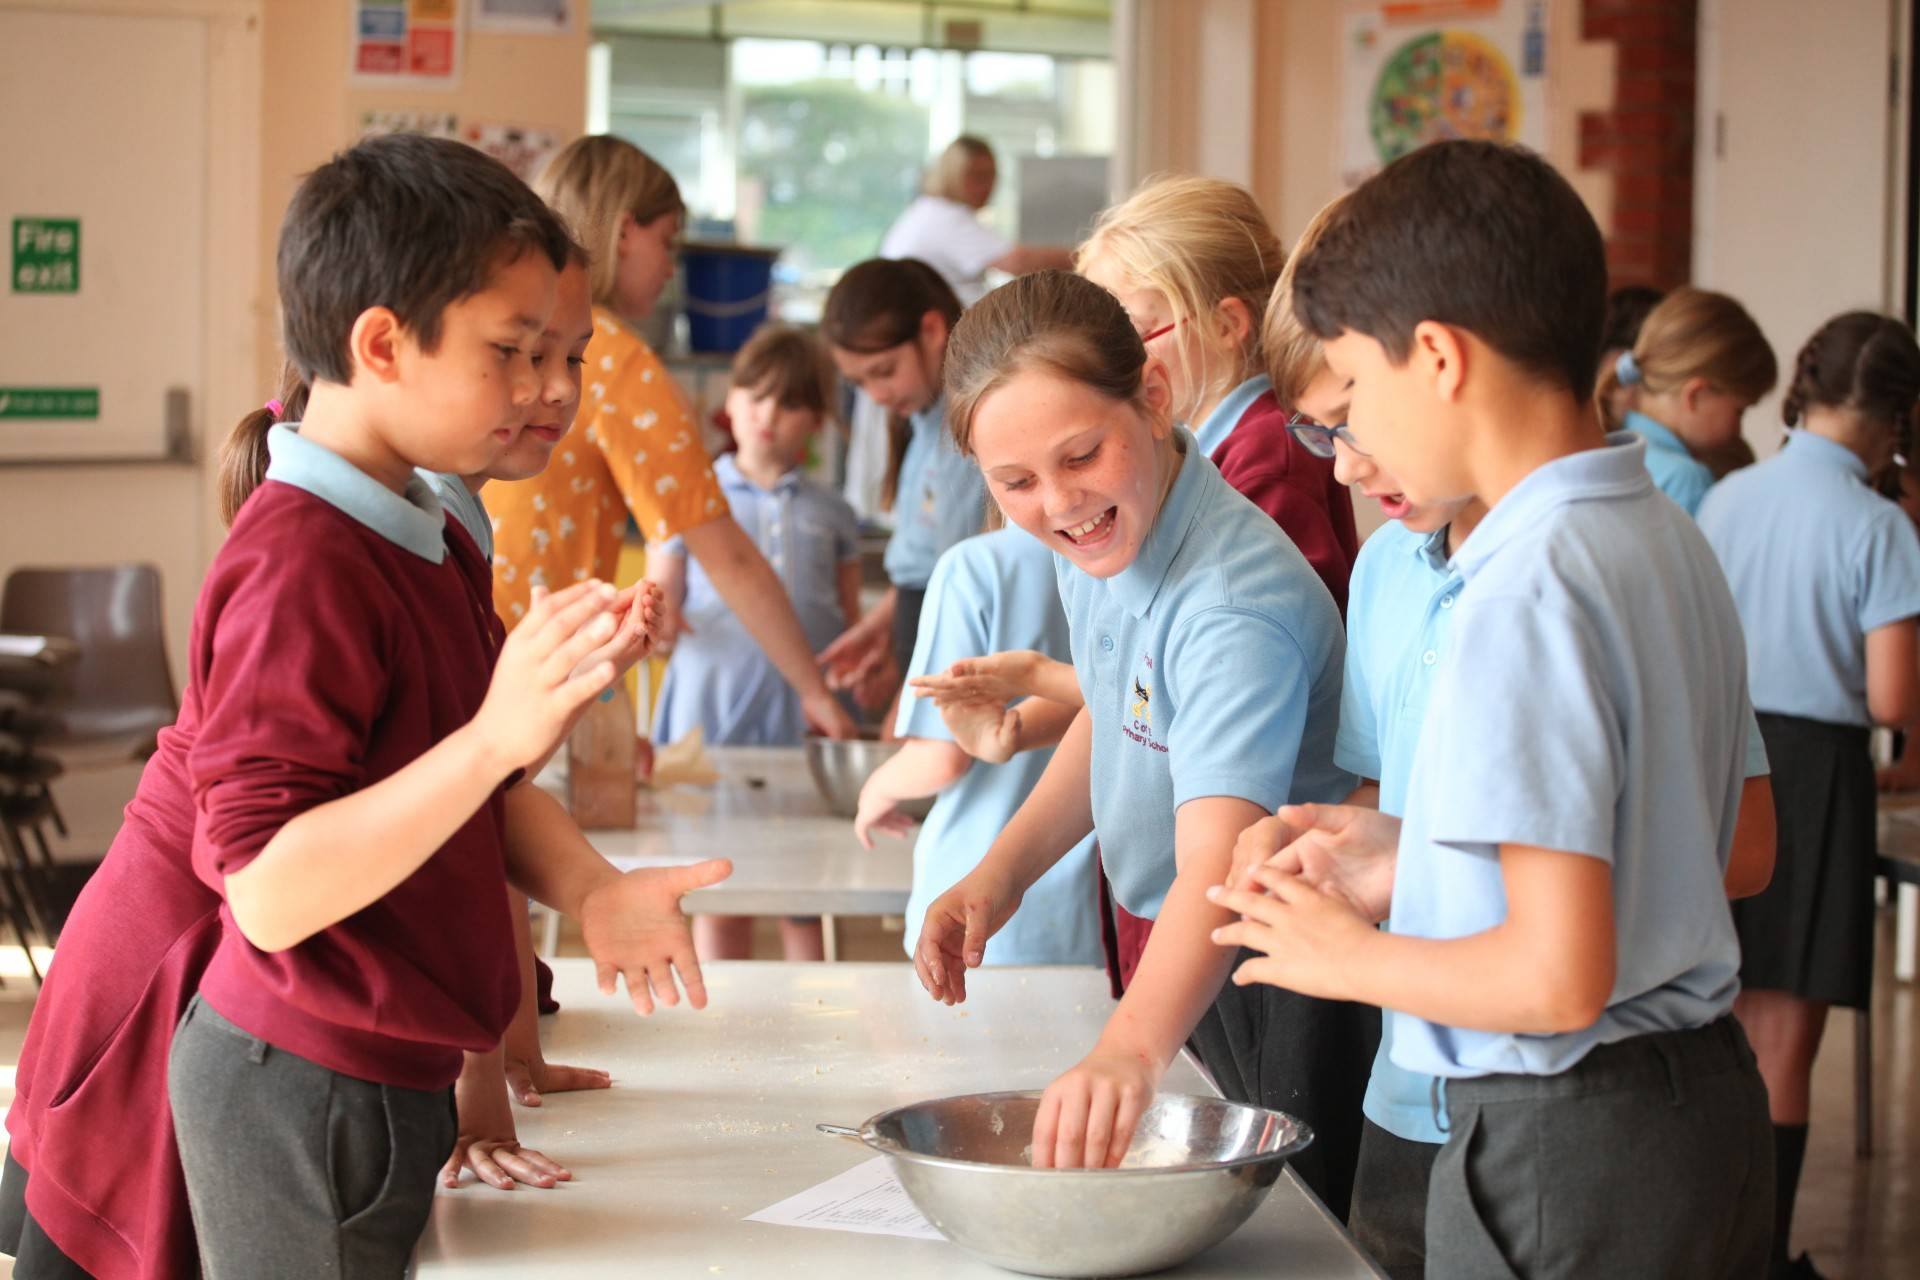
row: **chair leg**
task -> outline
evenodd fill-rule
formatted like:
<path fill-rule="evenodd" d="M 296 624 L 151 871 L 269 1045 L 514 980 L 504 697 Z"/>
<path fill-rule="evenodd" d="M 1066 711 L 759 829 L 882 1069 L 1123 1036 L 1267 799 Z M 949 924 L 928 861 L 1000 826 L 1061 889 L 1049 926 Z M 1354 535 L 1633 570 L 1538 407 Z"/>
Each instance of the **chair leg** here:
<path fill-rule="evenodd" d="M 24 863 L 25 856 L 18 832 L 10 821 L 0 821 L 0 865 L 0 908 L 3 908 L 37 986 L 43 984 L 44 978 L 32 950 L 31 935 L 35 927 L 34 915 L 35 909 L 30 889 L 16 862 Z M 41 936 L 47 936 L 42 927 Z"/>
<path fill-rule="evenodd" d="M 1855 1134 L 1856 1158 L 1867 1159 L 1872 1151 L 1872 1050 L 1871 1011 L 1867 1007 L 1855 1012 L 1854 1074 L 1855 1078 Z"/>
<path fill-rule="evenodd" d="M 41 902 L 31 874 L 26 848 L 17 825 L 10 820 L 0 821 L 0 832 L 4 832 L 4 840 L 0 840 L 0 862 L 4 862 L 3 872 L 10 883 L 9 893 L 17 911 L 23 910 L 28 923 L 39 936 L 51 940 L 52 934 L 45 905 Z"/>
<path fill-rule="evenodd" d="M 70 838 L 70 833 L 58 806 L 54 798 L 50 787 L 42 787 L 43 793 L 47 802 L 52 821 L 57 832 L 62 839 Z"/>
<path fill-rule="evenodd" d="M 53 899 L 55 861 L 42 825 L 35 821 L 29 829 L 40 854 L 39 866 L 34 866 L 30 861 L 24 871 L 36 881 L 36 893 L 45 914 L 44 925 L 48 931 L 45 936 L 50 947 L 58 944 L 59 931 Z"/>

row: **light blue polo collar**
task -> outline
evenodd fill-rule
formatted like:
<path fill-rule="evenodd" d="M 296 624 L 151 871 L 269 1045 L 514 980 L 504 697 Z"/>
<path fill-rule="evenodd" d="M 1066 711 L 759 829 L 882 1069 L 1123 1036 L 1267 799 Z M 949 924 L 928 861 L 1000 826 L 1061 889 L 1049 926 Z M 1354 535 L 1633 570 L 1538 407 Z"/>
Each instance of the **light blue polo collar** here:
<path fill-rule="evenodd" d="M 1255 401 L 1272 389 L 1271 379 L 1263 374 L 1248 379 L 1237 386 L 1222 399 L 1194 431 L 1201 457 L 1211 458 L 1230 436 L 1242 417 Z"/>
<path fill-rule="evenodd" d="M 1175 440 L 1185 454 L 1171 490 L 1133 562 L 1106 582 L 1111 597 L 1136 618 L 1145 618 L 1165 581 L 1167 573 L 1198 515 L 1207 473 L 1213 467 L 1199 451 L 1195 438 L 1183 427 L 1177 427 Z"/>
<path fill-rule="evenodd" d="M 447 553 L 444 508 L 437 494 L 418 472 L 410 474 L 404 496 L 396 494 L 332 451 L 297 434 L 297 424 L 279 424 L 270 428 L 267 440 L 270 462 L 265 476 L 313 494 L 387 540 L 435 564 L 443 563 Z"/>
<path fill-rule="evenodd" d="M 1625 417 L 1625 429 L 1646 438 L 1650 447 L 1666 452 L 1675 453 L 1687 458 L 1692 458 L 1692 453 L 1678 435 L 1665 425 L 1637 411 L 1629 411 Z"/>
<path fill-rule="evenodd" d="M 1854 451 L 1839 443 L 1806 429 L 1798 428 L 1788 430 L 1788 440 L 1782 452 L 1798 460 L 1842 470 L 1863 482 L 1870 480 L 1870 471 L 1865 461 Z"/>
<path fill-rule="evenodd" d="M 744 475 L 738 465 L 734 454 L 728 453 L 716 458 L 713 464 L 715 473 L 723 488 L 741 490 L 753 493 L 777 493 L 790 491 L 798 487 L 803 472 L 797 468 L 782 474 L 771 490 L 761 489 L 759 485 Z"/>
<path fill-rule="evenodd" d="M 1458 549 L 1452 560 L 1453 569 L 1468 579 L 1510 541 L 1536 534 L 1539 523 L 1551 510 L 1583 500 L 1629 498 L 1653 492 L 1654 485 L 1645 463 L 1647 440 L 1631 430 L 1608 434 L 1604 448 L 1584 450 L 1552 461 L 1534 470 L 1493 507 Z"/>
<path fill-rule="evenodd" d="M 1443 576 L 1451 574 L 1447 544 L 1450 525 L 1444 526 L 1430 534 L 1416 540 L 1411 547 L 1412 555 L 1434 572 Z"/>

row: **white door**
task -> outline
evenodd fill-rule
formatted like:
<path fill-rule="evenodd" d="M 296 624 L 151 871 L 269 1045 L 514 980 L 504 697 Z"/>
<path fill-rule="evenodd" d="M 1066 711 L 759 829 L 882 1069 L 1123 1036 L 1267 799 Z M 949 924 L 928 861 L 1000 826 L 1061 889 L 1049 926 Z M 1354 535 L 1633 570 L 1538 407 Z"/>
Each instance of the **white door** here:
<path fill-rule="evenodd" d="M 0 460 L 159 458 L 168 454 L 171 437 L 184 443 L 204 385 L 208 28 L 205 18 L 0 10 L 0 45 L 6 64 L 0 90 L 0 229 L 9 239 L 0 261 L 9 273 L 0 290 Z"/>
<path fill-rule="evenodd" d="M 1746 416 L 1742 432 L 1763 458 L 1781 441 L 1779 403 L 1799 348 L 1821 322 L 1846 308 L 1897 309 L 1890 248 L 1891 144 L 1895 134 L 1890 88 L 1893 51 L 1893 0 L 1863 0 L 1811 7 L 1800 0 L 1707 0 L 1701 5 L 1694 256 L 1695 282 L 1740 298 L 1766 333 L 1780 368 L 1780 387 Z"/>

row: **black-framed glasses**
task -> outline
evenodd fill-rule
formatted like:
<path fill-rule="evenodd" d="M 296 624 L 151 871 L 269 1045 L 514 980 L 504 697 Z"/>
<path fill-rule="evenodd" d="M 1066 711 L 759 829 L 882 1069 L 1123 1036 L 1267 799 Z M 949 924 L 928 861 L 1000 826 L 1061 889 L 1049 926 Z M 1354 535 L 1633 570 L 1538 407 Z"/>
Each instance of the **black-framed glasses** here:
<path fill-rule="evenodd" d="M 1313 456 L 1330 459 L 1336 457 L 1335 440 L 1342 441 L 1357 454 L 1367 456 L 1345 423 L 1328 427 L 1296 411 L 1289 415 L 1286 426 L 1290 434 Z"/>

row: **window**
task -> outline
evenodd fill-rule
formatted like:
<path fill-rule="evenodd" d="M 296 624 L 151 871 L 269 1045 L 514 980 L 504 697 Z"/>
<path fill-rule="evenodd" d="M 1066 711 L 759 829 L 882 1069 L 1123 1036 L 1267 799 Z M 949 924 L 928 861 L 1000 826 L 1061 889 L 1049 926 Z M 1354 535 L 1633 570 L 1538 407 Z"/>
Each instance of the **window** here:
<path fill-rule="evenodd" d="M 619 1 L 595 0 L 596 36 L 606 53 L 595 57 L 589 129 L 625 136 L 669 167 L 683 187 L 693 219 L 689 234 L 727 236 L 783 249 L 779 273 L 790 297 L 820 292 L 848 265 L 875 254 L 886 229 L 916 195 L 929 159 L 962 131 L 986 137 L 1000 158 L 999 184 L 983 219 L 1016 239 L 1023 168 L 1056 156 L 1108 156 L 1113 146 L 1113 77 L 1106 51 L 1106 5 L 1095 0 L 1036 3 L 1025 13 L 995 13 L 992 5 L 926 5 L 904 0 L 844 0 L 837 4 L 746 3 L 649 8 L 621 18 Z M 1008 48 L 945 48 L 928 36 L 954 33 L 956 22 L 981 42 L 1001 35 Z"/>

